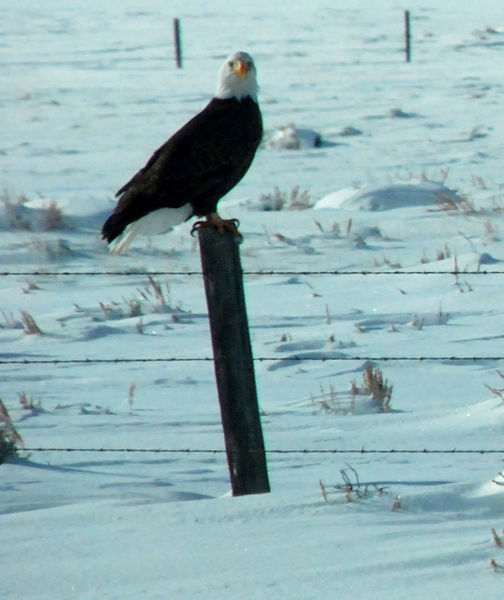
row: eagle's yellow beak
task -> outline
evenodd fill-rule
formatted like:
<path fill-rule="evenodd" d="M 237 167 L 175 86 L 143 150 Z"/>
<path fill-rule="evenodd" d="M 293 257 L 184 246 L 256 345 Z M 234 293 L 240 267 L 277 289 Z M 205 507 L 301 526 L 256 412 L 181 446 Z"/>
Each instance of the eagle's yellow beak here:
<path fill-rule="evenodd" d="M 245 65 L 243 61 L 237 61 L 236 65 L 234 68 L 234 72 L 242 78 L 244 78 L 246 74 L 247 70 Z"/>

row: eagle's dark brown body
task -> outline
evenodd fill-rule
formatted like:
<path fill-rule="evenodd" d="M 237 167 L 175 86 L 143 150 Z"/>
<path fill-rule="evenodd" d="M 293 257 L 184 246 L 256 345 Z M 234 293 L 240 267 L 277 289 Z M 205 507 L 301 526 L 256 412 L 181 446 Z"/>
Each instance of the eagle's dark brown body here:
<path fill-rule="evenodd" d="M 145 166 L 116 193 L 119 199 L 114 211 L 104 224 L 102 230 L 103 237 L 110 242 L 119 236 L 127 226 L 157 209 L 166 208 L 179 208 L 190 203 L 189 217 L 194 215 L 200 217 L 216 212 L 217 202 L 237 184 L 249 168 L 262 137 L 262 118 L 257 102 L 249 96 L 239 99 L 233 97 L 225 99 L 213 98 L 205 108 L 188 122 L 155 152 Z"/>

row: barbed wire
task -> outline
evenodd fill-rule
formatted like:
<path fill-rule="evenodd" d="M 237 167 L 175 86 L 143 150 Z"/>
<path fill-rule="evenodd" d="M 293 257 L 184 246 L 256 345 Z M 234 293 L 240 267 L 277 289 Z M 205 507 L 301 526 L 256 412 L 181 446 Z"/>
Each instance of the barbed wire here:
<path fill-rule="evenodd" d="M 250 270 L 244 269 L 241 274 L 247 276 L 305 276 L 310 275 L 323 276 L 327 275 L 342 276 L 386 276 L 409 275 L 447 275 L 454 276 L 477 275 L 504 275 L 504 270 L 486 270 L 482 269 L 470 270 L 403 270 L 399 269 L 382 271 L 367 270 Z M 62 276 L 122 276 L 126 277 L 139 276 L 203 276 L 202 271 L 188 271 L 166 270 L 146 271 L 142 270 L 136 271 L 105 271 L 0 271 L 0 276 L 49 276 L 53 277 Z"/>
<path fill-rule="evenodd" d="M 480 356 L 361 356 L 357 355 L 349 356 L 262 356 L 252 358 L 256 362 L 281 362 L 290 361 L 294 362 L 313 361 L 327 362 L 348 361 L 383 362 L 425 362 L 431 361 L 440 362 L 492 362 L 504 360 L 504 355 Z M 15 364 L 24 365 L 63 365 L 68 364 L 83 365 L 94 364 L 149 363 L 194 362 L 214 362 L 214 357 L 155 357 L 153 358 L 107 358 L 43 359 L 18 359 L 0 358 L 0 365 L 11 365 Z"/>
<path fill-rule="evenodd" d="M 243 270 L 241 274 L 249 276 L 363 276 L 436 275 L 462 276 L 473 275 L 502 275 L 504 271 L 492 270 L 477 270 L 469 271 L 451 270 L 447 271 L 427 270 L 397 270 L 383 271 L 353 270 L 319 270 L 315 271 L 303 270 Z M 255 362 L 351 361 L 390 362 L 425 361 L 466 362 L 499 361 L 504 360 L 503 356 L 333 356 L 293 355 L 295 356 L 268 356 L 254 357 Z M 504 454 L 504 449 L 417 449 L 341 448 L 319 449 L 308 449 L 278 449 L 264 450 L 269 455 L 358 454 L 364 454 L 455 455 L 471 455 Z M 204 362 L 213 362 L 213 357 L 139 357 L 129 358 L 21 359 L 0 358 L 0 365 L 20 364 L 25 365 L 75 365 L 137 363 Z M 105 453 L 197 454 L 226 454 L 226 449 L 159 448 L 91 448 L 50 447 L 21 447 L 22 452 Z M 0 276 L 21 276 L 28 277 L 49 276 L 53 277 L 82 276 L 125 276 L 202 276 L 202 271 L 2 271 Z"/>
<path fill-rule="evenodd" d="M 448 454 L 452 455 L 457 454 L 476 454 L 480 455 L 491 454 L 504 454 L 504 449 L 430 449 L 426 448 L 420 449 L 379 449 L 353 448 L 349 449 L 334 448 L 330 449 L 264 449 L 257 450 L 269 454 L 350 454 L 419 454 L 423 455 L 436 454 Z M 82 448 L 60 447 L 23 447 L 18 449 L 24 452 L 38 452 L 93 453 L 142 453 L 165 454 L 226 454 L 226 449 L 158 448 Z"/>

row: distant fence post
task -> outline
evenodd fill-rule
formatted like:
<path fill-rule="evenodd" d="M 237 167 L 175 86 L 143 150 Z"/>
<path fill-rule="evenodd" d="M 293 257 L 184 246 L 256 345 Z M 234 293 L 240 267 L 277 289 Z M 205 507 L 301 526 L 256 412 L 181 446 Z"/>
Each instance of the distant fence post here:
<path fill-rule="evenodd" d="M 411 62 L 411 44 L 410 21 L 410 10 L 405 10 L 404 14 L 405 32 L 405 54 L 406 62 Z"/>
<path fill-rule="evenodd" d="M 203 227 L 198 229 L 202 267 L 210 322 L 215 372 L 233 496 L 260 493 L 270 492 L 264 444 L 257 398 L 253 361 L 247 318 L 238 243 L 231 233 L 220 233 L 215 227 Z"/>
<path fill-rule="evenodd" d="M 175 50 L 175 54 L 176 64 L 177 68 L 182 68 L 182 52 L 181 45 L 180 26 L 180 22 L 178 18 L 174 18 L 173 21 L 174 40 Z"/>

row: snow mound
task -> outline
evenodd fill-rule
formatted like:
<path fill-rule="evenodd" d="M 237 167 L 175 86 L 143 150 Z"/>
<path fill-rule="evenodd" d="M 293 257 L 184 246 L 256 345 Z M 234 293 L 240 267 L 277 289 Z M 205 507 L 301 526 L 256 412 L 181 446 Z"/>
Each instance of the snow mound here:
<path fill-rule="evenodd" d="M 309 129 L 298 128 L 292 123 L 280 127 L 268 133 L 265 138 L 266 147 L 271 149 L 284 150 L 296 150 L 308 148 L 319 147 L 322 145 L 322 138 L 320 134 L 313 130 Z"/>
<path fill-rule="evenodd" d="M 440 204 L 447 200 L 455 203 L 464 201 L 456 192 L 441 183 L 426 181 L 414 181 L 406 183 L 402 183 L 379 187 L 366 186 L 361 188 L 349 187 L 329 194 L 317 202 L 314 208 L 319 209 L 343 209 L 356 210 L 379 211 L 418 206 L 431 206 Z"/>

